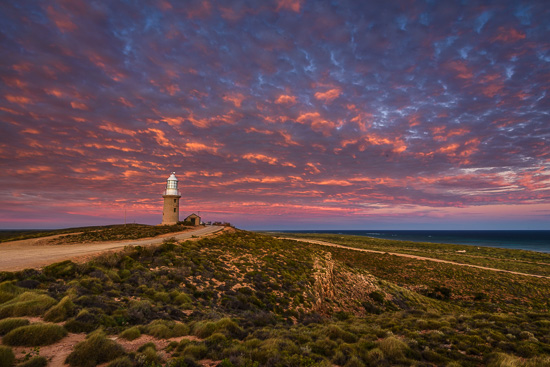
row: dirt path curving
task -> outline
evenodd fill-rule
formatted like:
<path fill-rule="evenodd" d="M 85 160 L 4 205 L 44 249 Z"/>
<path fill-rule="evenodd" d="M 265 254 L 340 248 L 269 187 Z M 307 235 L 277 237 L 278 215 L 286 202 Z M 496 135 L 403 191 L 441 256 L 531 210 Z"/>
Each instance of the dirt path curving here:
<path fill-rule="evenodd" d="M 200 238 L 208 236 L 223 230 L 223 226 L 205 226 L 192 231 L 178 232 L 166 234 L 158 237 L 134 240 L 98 242 L 80 244 L 60 245 L 36 245 L 45 238 L 40 238 L 0 243 L 0 271 L 13 271 L 22 270 L 28 268 L 39 268 L 57 262 L 65 260 L 86 260 L 93 256 L 103 252 L 122 249 L 127 246 L 144 246 L 162 243 L 167 238 L 174 238 L 178 240 L 184 240 L 194 238 Z"/>
<path fill-rule="evenodd" d="M 524 273 L 501 269 L 486 267 L 478 265 L 460 263 L 452 261 L 433 258 L 419 256 L 407 254 L 387 252 L 387 251 L 372 250 L 350 247 L 324 241 L 309 239 L 299 239 L 287 237 L 276 237 L 282 239 L 321 245 L 324 246 L 346 249 L 355 251 L 391 255 L 408 258 L 425 261 L 430 261 L 435 262 L 475 268 L 492 271 L 526 276 L 540 278 L 550 279 L 550 276 L 545 276 L 541 275 Z"/>

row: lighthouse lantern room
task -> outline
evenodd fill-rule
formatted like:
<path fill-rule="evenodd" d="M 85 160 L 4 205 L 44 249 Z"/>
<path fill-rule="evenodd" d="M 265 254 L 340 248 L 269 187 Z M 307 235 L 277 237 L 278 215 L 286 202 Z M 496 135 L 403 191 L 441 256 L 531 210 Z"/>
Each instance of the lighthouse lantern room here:
<path fill-rule="evenodd" d="M 172 172 L 167 181 L 166 188 L 163 195 L 164 201 L 163 214 L 162 225 L 171 225 L 176 224 L 179 220 L 179 200 L 181 196 L 178 190 L 178 181 L 175 175 L 175 172 Z"/>

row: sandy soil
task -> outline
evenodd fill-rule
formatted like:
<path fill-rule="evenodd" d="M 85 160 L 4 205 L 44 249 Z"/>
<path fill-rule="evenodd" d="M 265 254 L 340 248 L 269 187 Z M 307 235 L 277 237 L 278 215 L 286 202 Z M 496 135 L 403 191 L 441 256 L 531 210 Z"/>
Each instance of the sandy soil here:
<path fill-rule="evenodd" d="M 69 259 L 75 261 L 85 261 L 96 255 L 108 251 L 119 250 L 127 246 L 144 246 L 162 243 L 165 239 L 174 237 L 178 240 L 184 240 L 194 238 L 200 238 L 211 235 L 224 229 L 224 227 L 218 226 L 207 226 L 190 231 L 171 233 L 156 237 L 136 240 L 85 243 L 81 244 L 59 245 L 43 245 L 45 237 L 39 238 L 7 242 L 0 244 L 0 271 L 13 271 L 22 270 L 28 268 L 39 268 L 57 262 Z M 49 239 L 53 239 L 60 235 L 47 237 Z"/>
<path fill-rule="evenodd" d="M 321 245 L 326 246 L 333 247 L 342 248 L 355 251 L 372 253 L 383 254 L 387 254 L 402 257 L 425 261 L 429 261 L 441 263 L 445 263 L 459 266 L 463 266 L 493 271 L 506 273 L 526 276 L 539 278 L 543 278 L 550 279 L 550 276 L 545 276 L 518 272 L 500 269 L 485 267 L 477 265 L 459 263 L 452 261 L 433 258 L 398 253 L 394 253 L 383 251 L 372 250 L 356 248 L 346 246 L 328 242 L 318 240 L 308 239 L 299 239 L 282 237 L 278 237 L 278 238 Z"/>

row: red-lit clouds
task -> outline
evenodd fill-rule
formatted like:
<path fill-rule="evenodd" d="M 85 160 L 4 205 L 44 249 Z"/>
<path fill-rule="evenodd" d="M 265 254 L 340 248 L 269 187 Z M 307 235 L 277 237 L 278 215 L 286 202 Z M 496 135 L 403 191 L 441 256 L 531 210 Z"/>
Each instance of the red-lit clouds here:
<path fill-rule="evenodd" d="M 454 18 L 442 10 L 418 8 L 415 13 L 429 12 L 428 17 L 411 17 L 384 3 L 317 4 L 284 0 L 250 5 L 230 1 L 221 7 L 209 1 L 192 1 L 185 4 L 164 0 L 153 5 L 141 2 L 104 4 L 91 9 L 86 2 L 4 5 L 0 20 L 6 26 L 2 70 L 0 156 L 5 166 L 0 182 L 0 219 L 4 227 L 27 225 L 55 226 L 57 222 L 85 224 L 119 222 L 124 208 L 140 221 L 158 223 L 162 188 L 168 173 L 175 170 L 181 181 L 183 212 L 200 210 L 206 220 L 228 220 L 240 226 L 273 227 L 304 223 L 367 226 L 363 223 L 409 223 L 415 218 L 450 223 L 474 213 L 480 221 L 516 211 L 536 224 L 548 220 L 550 192 L 547 85 L 548 43 L 543 25 L 550 20 L 533 6 L 528 16 L 515 17 L 515 8 L 495 8 L 491 20 L 481 28 L 467 20 L 479 17 L 480 8 L 457 5 Z M 529 207 L 540 214 L 527 215 Z"/>

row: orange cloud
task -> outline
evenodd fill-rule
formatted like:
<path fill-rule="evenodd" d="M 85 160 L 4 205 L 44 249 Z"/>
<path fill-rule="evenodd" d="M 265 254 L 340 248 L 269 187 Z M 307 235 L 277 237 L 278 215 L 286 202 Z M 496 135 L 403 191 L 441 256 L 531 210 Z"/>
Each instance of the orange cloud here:
<path fill-rule="evenodd" d="M 23 96 L 19 96 L 7 95 L 5 97 L 9 102 L 18 104 L 22 105 L 31 103 L 31 100 L 28 98 Z"/>
<path fill-rule="evenodd" d="M 274 157 L 270 157 L 262 154 L 258 154 L 250 153 L 249 154 L 243 155 L 243 157 L 242 158 L 247 160 L 253 163 L 258 163 L 256 162 L 260 161 L 273 165 L 277 164 L 278 160 L 278 159 Z"/>
<path fill-rule="evenodd" d="M 285 95 L 280 95 L 275 102 L 277 104 L 289 104 L 291 105 L 296 104 L 296 98 L 295 96 Z"/>
<path fill-rule="evenodd" d="M 447 64 L 449 68 L 457 72 L 457 77 L 463 79 L 469 79 L 473 78 L 473 73 L 467 66 L 465 62 L 459 61 L 452 61 Z"/>
<path fill-rule="evenodd" d="M 185 144 L 185 146 L 186 150 L 196 152 L 202 151 L 206 151 L 211 153 L 215 153 L 218 151 L 218 147 L 208 146 L 202 143 L 192 142 L 190 142 Z"/>
<path fill-rule="evenodd" d="M 520 32 L 513 28 L 507 29 L 504 27 L 499 27 L 498 32 L 499 30 L 499 35 L 494 38 L 495 41 L 511 42 L 515 42 L 519 40 L 525 39 L 525 37 L 526 37 L 524 33 Z"/>
<path fill-rule="evenodd" d="M 310 162 L 306 164 L 306 170 L 310 172 L 310 174 L 319 174 L 321 171 L 316 167 L 320 164 L 316 163 L 312 163 Z"/>
<path fill-rule="evenodd" d="M 74 101 L 70 103 L 72 108 L 75 109 L 83 110 L 87 110 L 89 109 L 87 105 L 83 103 L 79 102 L 76 102 Z"/>
<path fill-rule="evenodd" d="M 155 139 L 159 145 L 169 147 L 173 147 L 173 145 L 167 137 L 166 139 L 165 132 L 159 129 L 150 128 L 146 130 L 146 131 L 150 132 L 154 134 L 155 134 Z"/>
<path fill-rule="evenodd" d="M 284 10 L 288 10 L 296 12 L 300 12 L 301 5 L 301 1 L 299 0 L 278 0 L 277 5 L 276 11 Z"/>
<path fill-rule="evenodd" d="M 49 17 L 54 23 L 61 32 L 70 32 L 76 30 L 77 26 L 70 20 L 69 12 L 57 12 L 52 6 L 48 6 L 47 11 Z"/>
<path fill-rule="evenodd" d="M 56 97 L 60 98 L 64 96 L 64 93 L 57 89 L 48 89 L 50 90 L 45 90 L 45 91 L 48 95 L 52 95 Z"/>
<path fill-rule="evenodd" d="M 120 103 L 128 107 L 134 107 L 134 105 L 123 97 L 120 97 L 118 100 Z"/>
<path fill-rule="evenodd" d="M 396 153 L 400 153 L 404 152 L 407 148 L 407 146 L 401 138 L 393 138 L 393 139 L 382 137 L 373 133 L 369 133 L 359 138 L 355 139 L 342 140 L 340 144 L 342 148 L 344 148 L 349 145 L 358 144 L 358 150 L 362 152 L 366 150 L 368 145 L 389 145 L 393 146 L 392 151 Z"/>
<path fill-rule="evenodd" d="M 325 103 L 329 103 L 340 96 L 341 92 L 341 88 L 334 88 L 324 92 L 319 92 L 315 93 L 315 98 L 319 100 L 323 100 Z"/>
<path fill-rule="evenodd" d="M 105 130 L 125 135 L 134 136 L 136 135 L 136 131 L 131 130 L 118 127 L 118 126 L 110 122 L 106 122 L 104 125 L 100 125 L 99 128 Z"/>
<path fill-rule="evenodd" d="M 303 113 L 295 120 L 301 124 L 309 124 L 314 131 L 321 132 L 324 136 L 329 136 L 332 129 L 333 129 L 337 126 L 334 122 L 323 119 L 318 112 L 310 112 L 308 113 Z"/>
<path fill-rule="evenodd" d="M 234 93 L 236 94 L 222 96 L 224 97 L 222 98 L 226 101 L 232 102 L 235 106 L 240 108 L 243 100 L 245 99 L 244 95 L 240 93 Z"/>
<path fill-rule="evenodd" d="M 333 180 L 326 180 L 314 182 L 310 182 L 317 185 L 328 185 L 345 186 L 349 186 L 354 185 L 348 181 L 344 180 L 337 180 L 331 179 Z"/>

